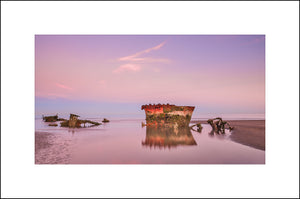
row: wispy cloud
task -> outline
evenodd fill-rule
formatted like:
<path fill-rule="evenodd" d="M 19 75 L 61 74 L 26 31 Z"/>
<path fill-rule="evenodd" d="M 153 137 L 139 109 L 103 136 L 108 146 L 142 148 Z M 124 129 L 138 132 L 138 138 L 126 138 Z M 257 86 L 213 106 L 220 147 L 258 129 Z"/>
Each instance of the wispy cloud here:
<path fill-rule="evenodd" d="M 169 59 L 161 58 L 145 57 L 141 56 L 144 55 L 152 51 L 155 51 L 160 49 L 166 44 L 166 40 L 158 45 L 151 48 L 145 49 L 147 50 L 140 51 L 132 55 L 127 56 L 119 58 L 118 61 L 124 62 L 123 61 L 129 62 L 127 64 L 123 64 L 114 70 L 113 69 L 113 73 L 118 73 L 126 71 L 132 71 L 136 72 L 141 70 L 143 64 L 148 63 L 158 62 L 159 63 L 169 63 L 170 61 Z"/>
<path fill-rule="evenodd" d="M 134 72 L 142 70 L 141 69 L 141 68 L 140 66 L 135 64 L 129 64 L 131 63 L 122 65 L 113 71 L 113 73 L 118 73 L 126 71 L 134 71 Z"/>
<path fill-rule="evenodd" d="M 135 54 L 124 57 L 119 58 L 120 61 L 143 61 L 146 59 L 144 58 L 139 58 L 138 56 L 148 53 L 155 50 L 158 50 L 164 46 L 166 42 L 165 41 L 163 42 L 158 45 L 151 48 L 149 48 L 145 50 L 135 53 Z"/>
<path fill-rule="evenodd" d="M 72 90 L 74 89 L 70 87 L 59 83 L 56 83 L 56 86 L 60 88 L 62 88 L 68 90 Z"/>

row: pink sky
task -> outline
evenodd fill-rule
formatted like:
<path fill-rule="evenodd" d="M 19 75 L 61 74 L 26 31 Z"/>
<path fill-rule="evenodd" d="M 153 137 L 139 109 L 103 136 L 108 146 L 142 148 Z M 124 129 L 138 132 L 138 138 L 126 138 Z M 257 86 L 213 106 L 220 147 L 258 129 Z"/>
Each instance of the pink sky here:
<path fill-rule="evenodd" d="M 110 35 L 81 35 L 74 36 L 37 35 L 35 43 L 35 72 L 35 90 L 37 99 L 56 99 L 121 103 L 125 102 L 132 103 L 171 103 L 181 105 L 221 106 L 232 107 L 236 109 L 255 110 L 260 113 L 264 113 L 265 105 L 265 37 L 261 35 L 224 36 L 218 35 L 207 36 L 203 35 L 138 35 L 134 36 Z"/>

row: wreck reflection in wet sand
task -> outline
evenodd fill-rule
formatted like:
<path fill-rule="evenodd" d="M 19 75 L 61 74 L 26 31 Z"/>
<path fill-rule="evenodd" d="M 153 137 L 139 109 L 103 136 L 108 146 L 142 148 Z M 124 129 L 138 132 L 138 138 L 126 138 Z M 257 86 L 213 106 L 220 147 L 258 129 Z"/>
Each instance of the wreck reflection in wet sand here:
<path fill-rule="evenodd" d="M 183 128 L 158 127 L 148 126 L 146 128 L 146 138 L 142 143 L 142 145 L 157 148 L 155 147 L 161 148 L 159 149 L 168 147 L 169 149 L 174 147 L 188 145 L 197 145 L 196 141 L 194 140 L 193 136 L 190 131 L 189 127 Z"/>
<path fill-rule="evenodd" d="M 52 134 L 51 141 L 52 146 L 36 151 L 36 163 L 41 164 L 118 164 L 264 164 L 265 160 L 265 151 L 256 149 L 233 142 L 229 138 L 230 132 L 226 130 L 224 134 L 211 134 L 211 128 L 209 124 L 204 124 L 201 133 L 192 131 L 186 129 L 182 131 L 167 130 L 151 128 L 146 127 L 142 128 L 141 123 L 145 120 L 115 120 L 111 119 L 111 122 L 102 125 L 89 128 L 78 128 L 72 129 L 60 127 L 50 127 L 40 119 L 36 119 L 36 132 Z M 43 157 L 51 155 L 46 162 L 43 162 Z M 59 154 L 60 158 L 55 158 L 56 154 Z M 95 121 L 102 122 L 100 118 Z"/>

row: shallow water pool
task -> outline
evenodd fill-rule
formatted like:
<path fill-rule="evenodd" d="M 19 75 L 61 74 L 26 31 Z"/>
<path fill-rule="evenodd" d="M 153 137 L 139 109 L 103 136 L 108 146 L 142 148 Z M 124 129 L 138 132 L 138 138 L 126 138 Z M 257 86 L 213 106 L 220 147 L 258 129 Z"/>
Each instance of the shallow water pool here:
<path fill-rule="evenodd" d="M 141 124 L 145 120 L 111 120 L 111 122 L 98 126 L 86 128 L 74 129 L 50 126 L 41 119 L 36 119 L 35 122 L 36 133 L 48 135 L 46 136 L 50 146 L 37 150 L 35 156 L 37 164 L 265 164 L 265 151 L 256 149 L 231 141 L 229 137 L 230 132 L 226 130 L 225 134 L 217 134 L 211 132 L 211 127 L 207 124 L 202 124 L 203 128 L 201 133 L 186 129 L 171 130 L 169 129 L 142 127 Z M 91 120 L 101 122 L 101 119 L 93 119 Z"/>

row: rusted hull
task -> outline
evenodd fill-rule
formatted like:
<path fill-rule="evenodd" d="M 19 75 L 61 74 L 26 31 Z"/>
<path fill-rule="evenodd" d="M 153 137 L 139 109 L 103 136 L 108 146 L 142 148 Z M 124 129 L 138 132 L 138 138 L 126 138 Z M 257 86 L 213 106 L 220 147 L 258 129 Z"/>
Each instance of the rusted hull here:
<path fill-rule="evenodd" d="M 146 125 L 149 126 L 161 126 L 180 127 L 187 127 L 189 124 L 195 107 L 191 106 L 178 106 L 172 105 L 166 104 L 168 105 L 163 105 L 157 104 L 159 105 L 143 105 L 140 109 L 145 110 L 146 118 Z"/>

